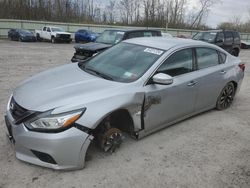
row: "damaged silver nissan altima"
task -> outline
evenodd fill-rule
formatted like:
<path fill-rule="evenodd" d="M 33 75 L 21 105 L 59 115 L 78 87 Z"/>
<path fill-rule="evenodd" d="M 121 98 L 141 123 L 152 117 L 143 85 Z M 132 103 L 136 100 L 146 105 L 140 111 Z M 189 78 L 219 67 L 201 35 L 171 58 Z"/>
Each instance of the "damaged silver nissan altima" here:
<path fill-rule="evenodd" d="M 203 42 L 184 39 L 171 39 L 156 37 L 150 38 L 135 38 L 120 43 L 83 63 L 64 65 L 41 73 L 25 81 L 15 89 L 9 101 L 5 118 L 9 137 L 14 144 L 17 158 L 24 161 L 38 165 L 55 169 L 79 169 L 84 167 L 86 150 L 91 142 L 96 142 L 104 152 L 113 152 L 122 143 L 125 132 L 137 139 L 198 113 L 214 108 L 221 110 L 228 108 L 231 104 L 236 93 L 239 89 L 244 76 L 245 65 L 236 57 L 232 56 L 221 48 Z"/>

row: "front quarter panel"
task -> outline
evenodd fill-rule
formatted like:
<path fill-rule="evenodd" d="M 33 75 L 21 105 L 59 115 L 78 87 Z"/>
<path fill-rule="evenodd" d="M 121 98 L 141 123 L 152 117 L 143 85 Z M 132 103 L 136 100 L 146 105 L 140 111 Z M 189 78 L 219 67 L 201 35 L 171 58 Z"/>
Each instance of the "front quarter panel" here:
<path fill-rule="evenodd" d="M 117 110 L 122 109 L 128 110 L 128 111 L 131 116 L 133 120 L 135 130 L 140 130 L 141 128 L 141 110 L 143 102 L 144 96 L 144 92 L 138 92 L 134 93 L 126 93 L 119 95 L 101 99 L 84 105 L 87 108 L 85 112 L 82 116 L 76 123 L 82 125 L 91 129 L 95 129 L 102 120 L 106 117 L 113 112 Z"/>

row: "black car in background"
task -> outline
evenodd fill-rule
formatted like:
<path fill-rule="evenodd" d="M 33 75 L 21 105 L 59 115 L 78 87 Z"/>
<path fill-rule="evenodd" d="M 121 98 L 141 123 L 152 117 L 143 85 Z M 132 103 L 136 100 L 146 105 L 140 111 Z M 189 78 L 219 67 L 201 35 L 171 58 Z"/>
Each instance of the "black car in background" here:
<path fill-rule="evenodd" d="M 8 32 L 8 37 L 10 40 L 21 41 L 21 42 L 28 41 L 36 41 L 36 38 L 32 32 L 27 30 L 19 29 L 10 29 Z"/>
<path fill-rule="evenodd" d="M 141 29 L 134 30 L 136 29 L 131 30 L 129 29 L 109 29 L 100 34 L 95 41 L 96 42 L 92 42 L 84 44 L 78 44 L 74 46 L 75 50 L 74 56 L 72 57 L 71 61 L 74 62 L 82 62 L 93 56 L 93 55 L 102 51 L 124 40 L 132 38 L 141 37 L 143 37 L 162 36 L 161 31 L 157 30 Z"/>
<path fill-rule="evenodd" d="M 212 30 L 210 31 L 199 32 L 193 36 L 193 39 L 196 40 L 200 40 L 217 45 L 218 46 L 229 52 L 231 54 L 235 56 L 239 56 L 241 41 L 239 32 L 231 30 Z"/>

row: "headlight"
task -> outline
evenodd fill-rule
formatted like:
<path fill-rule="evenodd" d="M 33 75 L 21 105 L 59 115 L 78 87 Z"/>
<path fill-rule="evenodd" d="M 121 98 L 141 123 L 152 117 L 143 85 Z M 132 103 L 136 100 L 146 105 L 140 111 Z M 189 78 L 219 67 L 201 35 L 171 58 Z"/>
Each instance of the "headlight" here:
<path fill-rule="evenodd" d="M 55 115 L 50 115 L 46 117 L 41 117 L 34 120 L 34 119 L 29 121 L 31 122 L 26 122 L 25 124 L 29 129 L 33 130 L 42 131 L 42 130 L 47 131 L 59 130 L 69 128 L 74 122 L 80 118 L 83 113 L 84 113 L 85 109 L 84 110 L 71 112 L 72 113 L 66 113 Z"/>

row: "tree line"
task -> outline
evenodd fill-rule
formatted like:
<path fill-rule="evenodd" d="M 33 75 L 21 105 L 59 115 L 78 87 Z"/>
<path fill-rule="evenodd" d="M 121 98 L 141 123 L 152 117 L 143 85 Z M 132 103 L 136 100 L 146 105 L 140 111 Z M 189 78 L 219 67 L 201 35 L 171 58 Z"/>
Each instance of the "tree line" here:
<path fill-rule="evenodd" d="M 13 19 L 38 20 L 63 22 L 86 23 L 109 24 L 130 25 L 137 26 L 160 27 L 180 28 L 197 29 L 208 29 L 205 23 L 209 10 L 219 0 L 197 0 L 197 4 L 194 7 L 190 6 L 188 0 L 109 0 L 105 1 L 95 0 L 0 0 L 0 18 Z M 221 25 L 219 26 L 223 27 L 226 25 Z M 248 25 L 245 29 L 249 29 Z"/>

